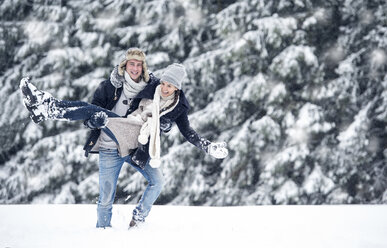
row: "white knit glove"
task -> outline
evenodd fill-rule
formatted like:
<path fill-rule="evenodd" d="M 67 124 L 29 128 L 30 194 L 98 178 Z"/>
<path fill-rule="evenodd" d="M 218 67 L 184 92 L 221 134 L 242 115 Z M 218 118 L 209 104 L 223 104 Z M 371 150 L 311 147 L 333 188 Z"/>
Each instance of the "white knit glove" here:
<path fill-rule="evenodd" d="M 222 159 L 228 156 L 228 149 L 226 148 L 227 144 L 225 142 L 215 143 L 216 142 L 212 143 L 208 146 L 208 154 L 209 154 L 215 158 L 220 159 Z"/>

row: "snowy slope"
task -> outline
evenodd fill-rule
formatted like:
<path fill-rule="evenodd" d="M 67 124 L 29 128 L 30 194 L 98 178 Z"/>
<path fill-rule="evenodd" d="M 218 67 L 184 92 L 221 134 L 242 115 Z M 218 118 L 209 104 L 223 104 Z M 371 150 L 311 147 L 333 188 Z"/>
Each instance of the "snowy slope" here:
<path fill-rule="evenodd" d="M 262 206 L 240 207 L 192 207 L 170 206 L 155 206 L 145 224 L 137 229 L 127 230 L 127 226 L 131 216 L 132 205 L 114 205 L 112 222 L 113 228 L 107 229 L 98 229 L 94 228 L 96 213 L 96 205 L 0 205 L 0 247 L 16 248 L 21 247 L 38 248 L 51 247 L 59 248 L 64 247 L 167 247 L 249 247 L 326 248 L 378 248 L 387 247 L 387 205 L 347 205 L 325 206 Z"/>

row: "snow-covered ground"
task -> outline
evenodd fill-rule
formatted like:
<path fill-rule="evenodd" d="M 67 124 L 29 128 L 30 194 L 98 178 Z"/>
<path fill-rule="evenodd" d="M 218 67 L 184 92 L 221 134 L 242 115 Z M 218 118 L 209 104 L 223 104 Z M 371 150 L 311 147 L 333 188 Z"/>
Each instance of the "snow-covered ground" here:
<path fill-rule="evenodd" d="M 127 227 L 130 220 L 133 206 L 129 205 L 114 205 L 113 212 L 112 228 L 106 229 L 95 229 L 96 213 L 96 205 L 0 205 L 0 248 L 65 247 L 167 247 L 259 247 L 336 248 L 387 248 L 387 205 L 295 206 L 262 206 L 240 207 L 208 207 L 154 206 L 146 222 L 139 228 L 128 230 Z"/>

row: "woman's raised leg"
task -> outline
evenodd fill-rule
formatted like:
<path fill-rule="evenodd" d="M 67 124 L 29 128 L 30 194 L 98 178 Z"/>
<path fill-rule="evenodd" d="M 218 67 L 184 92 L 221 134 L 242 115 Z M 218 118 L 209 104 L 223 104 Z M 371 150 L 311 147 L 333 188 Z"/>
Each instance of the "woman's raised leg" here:
<path fill-rule="evenodd" d="M 23 96 L 23 102 L 25 106 L 31 114 L 31 119 L 36 123 L 40 122 L 47 119 L 62 120 L 67 120 L 71 121 L 76 120 L 87 120 L 94 116 L 95 117 L 97 113 L 101 112 L 105 113 L 109 117 L 119 117 L 118 115 L 101 107 L 81 101 L 77 101 L 59 100 L 54 98 L 50 93 L 43 91 L 37 89 L 29 80 L 29 78 L 23 78 L 20 83 L 20 88 L 22 92 Z"/>

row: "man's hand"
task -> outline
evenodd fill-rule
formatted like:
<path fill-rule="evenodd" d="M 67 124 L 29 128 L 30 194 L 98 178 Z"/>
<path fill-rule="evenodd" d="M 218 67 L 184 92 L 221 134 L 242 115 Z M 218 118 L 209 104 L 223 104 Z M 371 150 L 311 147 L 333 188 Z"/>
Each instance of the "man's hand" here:
<path fill-rule="evenodd" d="M 91 119 L 86 120 L 84 123 L 87 127 L 91 129 L 95 129 L 104 128 L 108 122 L 108 115 L 104 112 L 101 111 L 94 114 L 89 118 Z"/>

